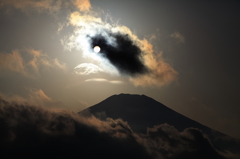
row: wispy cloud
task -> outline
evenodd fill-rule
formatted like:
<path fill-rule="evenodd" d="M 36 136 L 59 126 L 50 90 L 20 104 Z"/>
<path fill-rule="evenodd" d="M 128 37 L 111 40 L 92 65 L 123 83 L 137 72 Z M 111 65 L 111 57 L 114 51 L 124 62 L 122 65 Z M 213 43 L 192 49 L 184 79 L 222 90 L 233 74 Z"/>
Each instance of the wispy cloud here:
<path fill-rule="evenodd" d="M 52 105 L 54 101 L 47 95 L 45 93 L 42 89 L 27 88 L 28 92 L 28 94 L 25 98 L 21 96 L 13 94 L 14 95 L 8 95 L 0 93 L 0 97 L 9 102 L 15 101 L 14 102 L 16 103 L 22 105 L 20 104 L 25 104 L 27 103 L 33 105 L 41 106 Z"/>
<path fill-rule="evenodd" d="M 19 73 L 24 75 L 25 76 L 30 77 L 34 77 L 40 73 L 40 71 L 41 67 L 45 67 L 58 68 L 64 71 L 67 69 L 66 64 L 64 63 L 59 62 L 58 59 L 52 59 L 47 56 L 47 55 L 42 53 L 41 51 L 32 49 L 27 49 L 22 51 L 16 50 L 12 51 L 12 53 L 0 53 L 0 69 L 6 70 L 10 70 L 10 71 Z M 31 61 L 26 61 L 22 58 L 21 54 L 22 52 L 27 53 L 28 53 L 30 60 Z"/>
<path fill-rule="evenodd" d="M 31 91 L 29 95 L 32 102 L 33 101 L 37 103 L 42 102 L 44 103 L 45 102 L 50 102 L 53 100 L 45 94 L 42 89 L 36 90 L 31 89 Z"/>
<path fill-rule="evenodd" d="M 63 8 L 70 7 L 74 7 L 78 8 L 79 11 L 89 11 L 91 7 L 90 1 L 88 0 L 71 0 L 67 1 L 63 0 L 2 0 L 0 3 L 0 7 L 10 8 L 12 7 L 20 10 L 27 13 L 30 11 L 46 12 L 53 13 L 58 11 Z"/>
<path fill-rule="evenodd" d="M 185 39 L 184 36 L 179 33 L 179 32 L 176 31 L 170 35 L 170 37 L 175 39 L 175 41 L 176 39 L 178 43 L 185 43 Z"/>
<path fill-rule="evenodd" d="M 55 66 L 63 70 L 64 71 L 68 70 L 67 69 L 66 63 L 64 63 L 60 62 L 56 57 L 54 60 L 53 58 L 53 66 Z"/>
<path fill-rule="evenodd" d="M 74 5 L 81 11 L 89 11 L 91 7 L 90 0 L 72 0 Z"/>
<path fill-rule="evenodd" d="M 26 75 L 28 74 L 25 69 L 25 64 L 23 59 L 20 54 L 17 50 L 13 50 L 15 51 L 12 51 L 12 53 L 4 54 L 6 53 L 0 53 L 0 68 L 3 69 L 7 69 L 11 71 L 20 73 Z"/>
<path fill-rule="evenodd" d="M 115 80 L 109 80 L 102 78 L 91 78 L 93 79 L 88 79 L 84 81 L 87 82 L 104 82 L 114 84 L 123 84 L 123 81 Z"/>

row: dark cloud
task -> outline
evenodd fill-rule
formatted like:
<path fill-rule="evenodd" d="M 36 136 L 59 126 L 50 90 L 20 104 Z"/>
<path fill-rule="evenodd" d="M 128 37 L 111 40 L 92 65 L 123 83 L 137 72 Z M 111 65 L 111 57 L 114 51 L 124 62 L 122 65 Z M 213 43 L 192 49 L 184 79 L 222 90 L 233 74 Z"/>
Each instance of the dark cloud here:
<path fill-rule="evenodd" d="M 193 158 L 198 159 L 202 158 L 221 159 L 227 158 L 213 147 L 209 139 L 199 130 L 190 127 L 182 132 L 180 132 L 173 127 L 166 124 L 159 125 L 149 129 L 146 135 L 142 134 L 137 134 L 132 131 L 128 124 L 120 119 L 114 120 L 110 118 L 104 121 L 102 121 L 87 113 L 76 114 L 67 110 L 51 110 L 41 107 L 32 106 L 26 103 L 24 104 L 18 104 L 14 102 L 8 102 L 0 97 L 0 154 L 9 157 L 9 152 L 31 152 L 38 153 L 42 155 L 54 155 L 55 158 L 61 158 L 66 157 L 70 158 L 74 157 L 85 158 L 94 158 L 98 157 L 111 158 L 140 158 L 147 159 L 155 158 L 168 159 L 188 159 Z"/>
<path fill-rule="evenodd" d="M 193 128 L 188 128 L 186 129 L 182 132 L 180 132 L 172 126 L 171 126 L 167 124 L 163 124 L 161 125 L 156 126 L 153 128 L 149 128 L 147 134 L 147 140 L 152 144 L 148 144 L 150 150 L 152 150 L 156 149 L 154 153 L 158 156 L 162 156 L 163 158 L 176 159 L 189 159 L 196 158 L 194 159 L 213 158 L 224 159 L 225 157 L 219 154 L 219 152 L 214 148 L 209 139 L 206 135 L 201 132 L 201 130 Z"/>
<path fill-rule="evenodd" d="M 126 123 L 120 120 L 111 120 L 103 122 L 93 117 L 83 117 L 68 111 L 61 111 L 47 110 L 43 108 L 27 105 L 21 105 L 7 102 L 4 100 L 0 100 L 0 150 L 1 154 L 9 152 L 32 152 L 44 154 L 54 154 L 55 158 L 60 157 L 69 157 L 94 158 L 98 156 L 104 156 L 104 158 L 148 158 L 149 156 L 142 146 L 134 139 L 132 131 Z"/>
<path fill-rule="evenodd" d="M 74 48 L 82 52 L 82 57 L 91 59 L 97 63 L 104 71 L 106 73 L 113 75 L 124 75 L 128 76 L 130 81 L 136 86 L 161 86 L 169 84 L 177 79 L 178 72 L 173 69 L 171 65 L 167 63 L 165 59 L 162 56 L 162 52 L 154 51 L 153 47 L 147 39 L 139 39 L 128 27 L 116 24 L 112 22 L 103 21 L 98 15 L 97 17 L 91 14 L 82 14 L 79 12 L 73 12 L 69 17 L 69 23 L 66 25 L 68 28 L 69 24 L 74 27 L 74 31 L 71 35 L 66 37 L 61 40 L 65 48 L 70 51 Z M 100 45 L 101 49 L 100 53 L 94 53 L 93 48 Z"/>
<path fill-rule="evenodd" d="M 118 33 L 111 33 L 106 31 L 105 33 L 108 34 L 104 36 L 100 34 L 97 34 L 90 38 L 91 47 L 93 48 L 98 45 L 101 49 L 100 54 L 105 58 L 113 65 L 117 68 L 120 73 L 128 75 L 133 76 L 140 74 L 144 74 L 148 72 L 150 70 L 144 65 L 143 60 L 143 53 L 139 47 L 140 46 L 136 45 L 134 41 L 130 38 L 128 34 Z M 114 43 L 109 43 L 107 39 L 114 39 Z"/>

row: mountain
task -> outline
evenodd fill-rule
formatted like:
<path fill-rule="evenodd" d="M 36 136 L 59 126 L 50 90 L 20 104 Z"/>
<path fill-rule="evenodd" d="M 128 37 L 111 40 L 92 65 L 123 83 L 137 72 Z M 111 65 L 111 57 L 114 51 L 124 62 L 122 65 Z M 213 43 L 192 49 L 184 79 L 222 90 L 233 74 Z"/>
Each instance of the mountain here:
<path fill-rule="evenodd" d="M 32 158 L 33 153 L 44 156 L 51 156 L 51 158 L 88 158 L 123 159 L 123 158 L 154 159 L 240 159 L 240 141 L 215 131 L 179 114 L 160 103 L 150 98 L 143 95 L 130 95 L 122 94 L 113 96 L 90 108 L 77 114 L 68 110 L 55 110 L 35 105 L 29 102 L 20 103 L 13 100 L 9 101 L 4 97 L 0 97 L 0 158 L 19 158 L 22 156 L 16 156 L 19 152 L 24 154 L 24 158 Z M 92 112 L 98 118 L 96 118 L 88 112 Z"/>
<path fill-rule="evenodd" d="M 212 142 L 215 147 L 220 150 L 225 150 L 227 145 L 229 151 L 230 150 L 235 152 L 239 152 L 240 144 L 239 140 L 237 140 L 222 133 L 212 129 L 182 115 L 171 109 L 159 102 L 151 98 L 144 95 L 118 94 L 120 95 L 113 95 L 99 103 L 86 109 L 82 112 L 89 112 L 98 118 L 104 120 L 109 117 L 115 119 L 120 118 L 127 122 L 133 131 L 137 133 L 141 133 L 146 134 L 147 128 L 151 128 L 157 125 L 165 124 L 166 123 L 176 128 L 180 132 L 188 128 L 195 128 L 200 129 L 203 133 L 208 135 L 209 138 Z"/>
<path fill-rule="evenodd" d="M 180 131 L 182 131 L 187 128 L 192 127 L 198 128 L 206 133 L 210 133 L 212 130 L 205 126 L 182 115 L 167 107 L 161 103 L 151 98 L 144 95 L 139 95 L 122 94 L 118 95 L 114 95 L 97 104 L 87 109 L 98 118 L 110 117 L 114 119 L 121 118 L 125 121 L 130 125 L 134 132 L 146 133 L 147 127 L 152 127 L 156 125 L 167 123 L 167 124 L 172 125 Z"/>

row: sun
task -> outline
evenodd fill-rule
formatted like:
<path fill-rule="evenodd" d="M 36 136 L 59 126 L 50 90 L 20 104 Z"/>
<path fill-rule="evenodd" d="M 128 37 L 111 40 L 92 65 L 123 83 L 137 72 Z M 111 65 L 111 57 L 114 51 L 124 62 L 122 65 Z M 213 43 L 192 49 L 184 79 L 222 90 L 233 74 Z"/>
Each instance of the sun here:
<path fill-rule="evenodd" d="M 99 46 L 95 46 L 93 49 L 95 53 L 99 53 L 101 49 Z"/>

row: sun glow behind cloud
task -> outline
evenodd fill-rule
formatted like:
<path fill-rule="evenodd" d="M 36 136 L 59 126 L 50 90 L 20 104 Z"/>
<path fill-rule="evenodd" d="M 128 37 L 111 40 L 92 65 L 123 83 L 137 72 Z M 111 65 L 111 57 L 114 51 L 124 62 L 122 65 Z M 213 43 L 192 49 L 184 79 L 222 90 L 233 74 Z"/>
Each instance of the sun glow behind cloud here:
<path fill-rule="evenodd" d="M 64 44 L 65 49 L 70 51 L 74 49 L 79 50 L 81 53 L 83 58 L 93 60 L 97 67 L 102 68 L 103 72 L 108 73 L 112 75 L 119 76 L 123 76 L 131 81 L 136 86 L 150 86 L 155 85 L 160 86 L 165 85 L 170 83 L 176 79 L 178 73 L 162 58 L 162 53 L 158 53 L 154 51 L 152 46 L 147 39 L 139 39 L 130 29 L 125 26 L 120 25 L 115 23 L 109 23 L 103 20 L 98 16 L 88 13 L 81 13 L 76 11 L 70 14 L 69 21 L 66 25 L 67 26 L 71 25 L 75 28 L 72 35 L 66 36 L 62 41 L 63 46 Z M 120 37 L 124 40 L 127 38 L 130 43 L 140 51 L 138 57 L 143 66 L 147 69 L 146 73 L 140 72 L 136 75 L 130 73 L 124 74 L 125 70 L 122 71 L 122 66 L 119 66 L 119 63 L 114 64 L 105 54 L 101 54 L 102 49 L 99 54 L 94 51 L 92 44 L 93 40 L 96 36 L 104 41 L 104 45 L 108 45 L 117 50 L 121 50 L 122 44 L 119 44 L 119 39 L 116 37 Z M 113 54 L 115 53 L 110 51 L 109 54 Z M 129 50 L 129 54 L 132 54 L 131 50 Z M 81 73 L 85 75 L 89 73 L 87 73 Z M 126 59 L 126 63 L 127 61 L 130 59 Z M 137 65 L 132 67 L 138 67 Z M 128 55 L 125 56 L 128 57 Z"/>
<path fill-rule="evenodd" d="M 34 10 L 40 13 L 44 11 L 50 14 L 55 14 L 55 17 L 62 10 L 71 7 L 76 11 L 70 11 L 67 21 L 59 23 L 58 33 L 70 26 L 73 28 L 71 35 L 66 35 L 61 41 L 65 49 L 70 51 L 74 49 L 79 51 L 84 59 L 86 59 L 83 64 L 80 64 L 72 68 L 75 74 L 82 75 L 96 74 L 102 72 L 115 76 L 120 76 L 126 78 L 136 86 L 160 86 L 168 84 L 177 79 L 178 72 L 168 63 L 167 63 L 158 51 L 153 50 L 153 47 L 147 39 L 139 39 L 137 35 L 132 32 L 128 27 L 114 23 L 108 15 L 104 17 L 109 19 L 104 20 L 100 17 L 105 15 L 101 15 L 91 10 L 91 5 L 89 0 L 85 0 L 57 1 L 59 2 L 44 0 L 37 1 L 23 0 L 21 3 L 15 0 L 1 2 L 0 7 L 8 7 L 17 9 L 22 11 L 28 13 Z M 46 60 L 46 57 L 32 53 L 33 59 L 27 65 L 31 67 L 35 72 L 39 72 L 39 66 L 42 65 L 50 67 L 54 65 L 66 71 L 66 64 L 61 64 L 57 59 L 51 60 L 53 61 Z M 92 45 L 95 40 L 100 40 L 104 40 L 104 45 L 110 46 L 112 50 L 107 50 L 101 47 L 101 52 L 95 52 Z M 13 69 L 13 66 L 7 68 L 11 69 L 26 75 L 30 74 L 26 70 L 26 64 L 24 62 L 18 63 L 21 69 Z M 92 64 L 85 65 L 89 59 Z M 121 54 L 115 57 L 113 52 Z M 131 46 L 128 51 L 127 46 Z M 17 57 L 16 52 L 13 57 Z M 85 72 L 79 71 L 80 70 L 85 70 Z"/>

